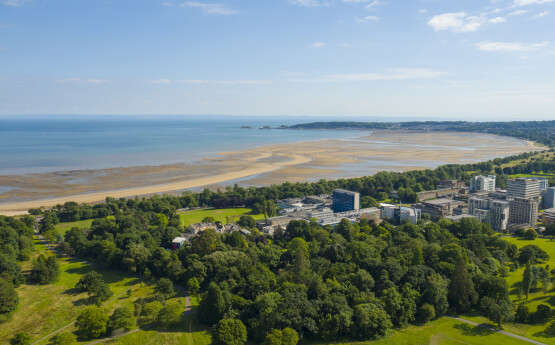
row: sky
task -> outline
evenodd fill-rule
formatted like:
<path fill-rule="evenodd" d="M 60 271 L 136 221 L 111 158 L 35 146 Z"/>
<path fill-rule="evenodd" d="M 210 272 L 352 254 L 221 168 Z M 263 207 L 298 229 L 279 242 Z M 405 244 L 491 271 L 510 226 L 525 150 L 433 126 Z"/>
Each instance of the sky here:
<path fill-rule="evenodd" d="M 555 0 L 159 0 L 0 0 L 0 115 L 51 114 L 187 114 L 329 116 L 340 118 L 370 117 L 387 119 L 392 117 L 488 120 L 555 119 Z"/>

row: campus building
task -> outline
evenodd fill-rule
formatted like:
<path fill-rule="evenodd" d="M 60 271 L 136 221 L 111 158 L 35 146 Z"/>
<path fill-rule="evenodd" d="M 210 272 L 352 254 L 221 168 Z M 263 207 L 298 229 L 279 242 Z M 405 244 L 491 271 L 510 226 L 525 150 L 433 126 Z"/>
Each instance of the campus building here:
<path fill-rule="evenodd" d="M 507 198 L 532 198 L 539 199 L 541 194 L 540 187 L 540 180 L 533 178 L 518 178 L 513 180 L 507 180 Z"/>
<path fill-rule="evenodd" d="M 481 222 L 486 222 L 490 224 L 494 230 L 499 231 L 507 229 L 509 221 L 510 205 L 507 201 L 486 197 L 470 197 L 468 201 L 468 214 L 476 217 Z"/>
<path fill-rule="evenodd" d="M 393 220 L 401 224 L 406 220 L 415 225 L 421 218 L 421 210 L 416 208 L 412 208 L 392 205 L 388 204 L 381 204 L 382 208 L 382 217 L 386 219 Z"/>
<path fill-rule="evenodd" d="M 342 189 L 335 189 L 333 193 L 332 200 L 332 206 L 333 212 L 359 211 L 360 207 L 360 194 L 357 192 L 350 191 Z"/>
<path fill-rule="evenodd" d="M 486 191 L 490 192 L 495 191 L 496 180 L 496 176 L 494 175 L 485 176 L 479 175 L 480 176 L 475 176 L 470 179 L 470 192 L 474 193 L 475 192 Z"/>
<path fill-rule="evenodd" d="M 539 203 L 537 199 L 531 198 L 526 198 L 516 197 L 509 201 L 509 223 L 512 228 L 535 228 L 537 223 L 538 217 L 538 207 Z"/>
<path fill-rule="evenodd" d="M 555 206 L 555 187 L 548 187 L 543 194 L 542 199 L 542 203 L 544 208 L 554 208 Z"/>

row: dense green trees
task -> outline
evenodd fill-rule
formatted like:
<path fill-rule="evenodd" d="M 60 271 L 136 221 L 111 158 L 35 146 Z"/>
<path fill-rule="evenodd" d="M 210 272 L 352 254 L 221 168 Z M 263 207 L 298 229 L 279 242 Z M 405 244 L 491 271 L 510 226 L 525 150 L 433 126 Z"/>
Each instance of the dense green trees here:
<path fill-rule="evenodd" d="M 60 273 L 60 269 L 57 257 L 53 254 L 47 256 L 42 252 L 38 257 L 33 260 L 31 272 L 30 277 L 34 280 L 41 284 L 46 284 L 54 282 L 58 279 Z"/>
<path fill-rule="evenodd" d="M 113 332 L 113 331 L 122 329 L 123 330 L 128 330 L 135 326 L 137 322 L 137 320 L 134 314 L 133 309 L 129 306 L 123 306 L 116 309 L 110 317 L 107 324 L 107 329 Z"/>
<path fill-rule="evenodd" d="M 108 320 L 109 320 L 108 316 L 104 310 L 98 307 L 93 306 L 89 306 L 83 310 L 77 318 L 75 325 L 77 329 L 77 333 L 81 339 L 85 339 L 96 338 L 106 333 Z"/>
<path fill-rule="evenodd" d="M 240 345 L 244 344 L 247 340 L 247 331 L 245 326 L 240 320 L 230 319 L 222 319 L 213 327 L 214 343 L 218 345 Z"/>
<path fill-rule="evenodd" d="M 0 314 L 9 312 L 17 308 L 19 302 L 19 298 L 17 293 L 15 290 L 11 277 L 6 273 L 0 274 Z"/>
<path fill-rule="evenodd" d="M 95 271 L 91 271 L 80 278 L 78 282 L 75 287 L 76 290 L 83 292 L 87 292 L 89 295 L 89 301 L 98 305 L 105 301 L 109 299 L 113 294 L 108 285 L 104 281 L 101 275 Z"/>

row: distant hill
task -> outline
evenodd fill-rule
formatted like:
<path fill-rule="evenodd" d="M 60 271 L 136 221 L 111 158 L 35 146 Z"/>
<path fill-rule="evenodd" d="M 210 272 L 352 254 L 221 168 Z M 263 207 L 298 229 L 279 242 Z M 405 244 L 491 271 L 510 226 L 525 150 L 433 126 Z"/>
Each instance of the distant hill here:
<path fill-rule="evenodd" d="M 424 121 L 402 122 L 341 122 L 337 121 L 333 122 L 317 122 L 293 125 L 285 128 L 290 129 L 334 129 L 353 130 L 390 129 L 411 130 L 444 131 L 476 132 L 494 134 L 509 136 L 534 141 L 545 145 L 551 147 L 555 146 L 555 120 L 548 121 L 522 121 L 500 122 L 478 122 L 456 121 Z"/>

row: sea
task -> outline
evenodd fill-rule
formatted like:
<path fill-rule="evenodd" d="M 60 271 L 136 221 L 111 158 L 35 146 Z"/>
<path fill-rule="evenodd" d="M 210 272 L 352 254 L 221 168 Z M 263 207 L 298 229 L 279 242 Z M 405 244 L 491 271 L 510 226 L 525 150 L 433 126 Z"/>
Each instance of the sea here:
<path fill-rule="evenodd" d="M 328 139 L 350 139 L 362 136 L 360 132 L 346 131 L 334 131 L 259 129 L 264 126 L 276 127 L 329 119 L 297 117 L 198 116 L 168 117 L 144 116 L 140 117 L 106 116 L 87 117 L 81 116 L 58 116 L 38 117 L 0 117 L 0 175 L 15 175 L 89 169 L 100 169 L 135 166 L 158 165 L 177 163 L 193 163 L 203 158 L 216 156 L 220 152 L 228 152 L 275 144 Z M 247 126 L 252 128 L 241 128 Z"/>

